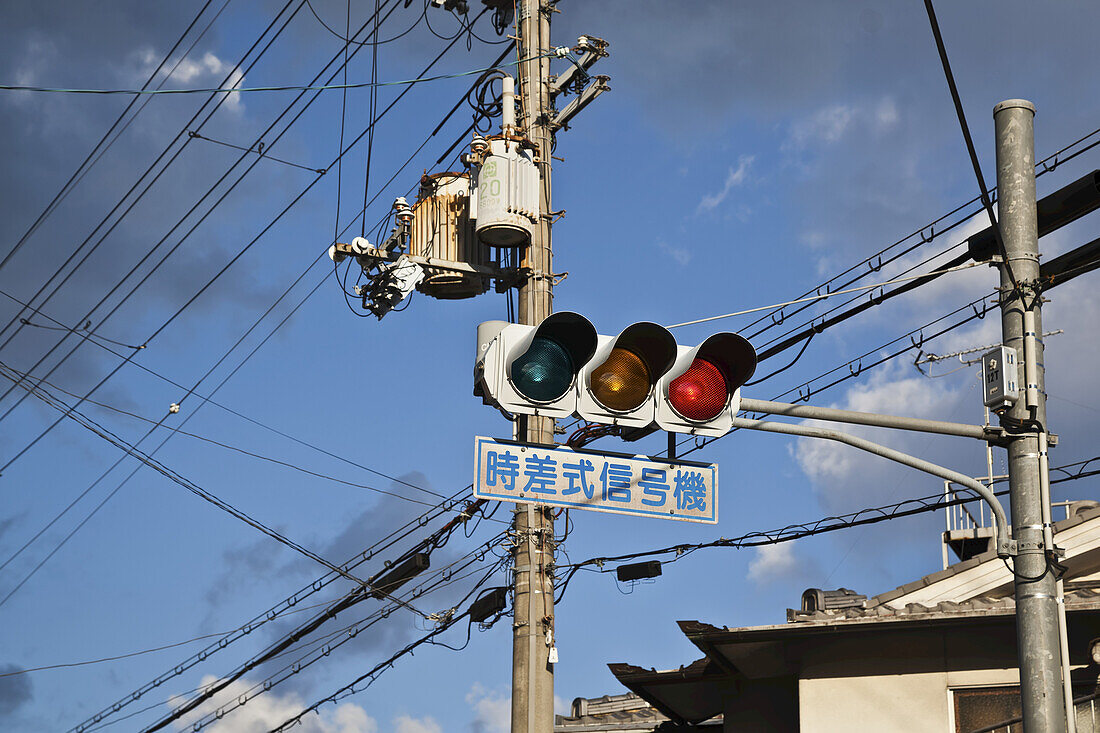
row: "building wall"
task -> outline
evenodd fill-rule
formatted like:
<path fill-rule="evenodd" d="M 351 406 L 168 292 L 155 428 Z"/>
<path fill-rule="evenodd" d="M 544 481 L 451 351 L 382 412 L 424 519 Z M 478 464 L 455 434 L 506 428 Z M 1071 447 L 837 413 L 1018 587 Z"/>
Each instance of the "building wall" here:
<path fill-rule="evenodd" d="M 798 681 L 792 678 L 742 681 L 735 694 L 725 696 L 723 702 L 723 733 L 799 733 L 798 703 Z"/>
<path fill-rule="evenodd" d="M 997 685 L 1018 679 L 1008 653 L 1014 653 L 1014 648 L 1006 645 L 1003 630 L 965 635 L 929 630 L 915 630 L 899 634 L 827 641 L 804 650 L 802 669 L 798 685 L 800 730 L 804 733 L 838 733 L 859 730 L 875 731 L 879 733 L 951 733 L 954 729 L 951 688 Z"/>

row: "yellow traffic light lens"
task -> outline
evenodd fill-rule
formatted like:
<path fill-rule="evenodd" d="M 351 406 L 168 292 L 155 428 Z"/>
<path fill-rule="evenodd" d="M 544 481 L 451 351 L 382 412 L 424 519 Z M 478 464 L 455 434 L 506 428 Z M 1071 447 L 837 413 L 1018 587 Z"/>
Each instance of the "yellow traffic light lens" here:
<path fill-rule="evenodd" d="M 644 361 L 634 352 L 621 348 L 614 348 L 605 362 L 593 370 L 590 381 L 591 394 L 602 406 L 615 411 L 629 411 L 641 405 L 649 395 L 651 387 L 650 373 Z"/>

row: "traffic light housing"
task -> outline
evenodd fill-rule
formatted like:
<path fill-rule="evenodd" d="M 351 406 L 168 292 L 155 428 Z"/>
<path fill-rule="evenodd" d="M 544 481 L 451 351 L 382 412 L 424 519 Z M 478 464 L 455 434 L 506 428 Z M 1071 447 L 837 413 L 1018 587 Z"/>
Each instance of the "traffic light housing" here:
<path fill-rule="evenodd" d="M 597 345 L 597 334 L 591 323 L 581 315 L 570 312 L 560 312 L 549 316 L 536 327 L 491 320 L 478 326 L 479 355 L 475 368 L 475 393 L 506 412 L 553 417 L 566 417 L 575 413 L 577 402 L 576 384 L 578 372 L 592 357 Z"/>
<path fill-rule="evenodd" d="M 654 389 L 662 375 L 673 365 L 677 348 L 675 339 L 665 327 L 649 322 L 631 324 L 616 337 L 599 336 L 596 351 L 588 363 L 581 369 L 578 387 L 577 415 L 591 422 L 638 427 L 649 426 L 654 420 Z"/>
<path fill-rule="evenodd" d="M 712 335 L 695 347 L 679 347 L 675 365 L 659 380 L 657 387 L 655 423 L 664 431 L 716 437 L 729 432 L 740 404 L 740 387 L 752 377 L 757 363 L 756 352 L 746 339 L 735 333 L 724 332 Z"/>
<path fill-rule="evenodd" d="M 717 437 L 729 431 L 740 404 L 740 388 L 755 372 L 757 357 L 754 349 L 741 335 L 725 332 L 712 335 L 695 347 L 678 346 L 668 329 L 650 322 L 633 323 L 616 336 L 599 335 L 587 319 L 576 313 L 564 312 L 551 315 L 536 327 L 491 320 L 479 326 L 474 394 L 507 413 L 561 417 L 576 416 L 593 423 L 633 428 L 632 435 L 639 436 L 655 430 Z"/>

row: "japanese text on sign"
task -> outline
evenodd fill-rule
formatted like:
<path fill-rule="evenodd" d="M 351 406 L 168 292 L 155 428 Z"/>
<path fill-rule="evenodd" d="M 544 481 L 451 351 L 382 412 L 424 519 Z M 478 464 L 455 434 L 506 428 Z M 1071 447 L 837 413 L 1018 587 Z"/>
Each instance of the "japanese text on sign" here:
<path fill-rule="evenodd" d="M 691 462 L 660 461 L 646 457 L 573 450 L 565 447 L 545 448 L 477 437 L 475 441 L 475 497 L 542 504 L 710 523 L 717 522 L 717 465 Z"/>

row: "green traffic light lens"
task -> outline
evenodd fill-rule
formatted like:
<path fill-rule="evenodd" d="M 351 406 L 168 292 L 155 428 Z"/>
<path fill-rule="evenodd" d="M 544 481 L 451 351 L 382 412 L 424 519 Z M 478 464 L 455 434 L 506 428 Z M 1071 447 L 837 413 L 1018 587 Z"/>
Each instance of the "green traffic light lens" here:
<path fill-rule="evenodd" d="M 567 392 L 573 381 L 574 373 L 572 360 L 568 351 L 557 342 L 543 336 L 536 336 L 527 351 L 512 363 L 510 376 L 515 389 L 525 398 L 538 402 L 549 402 L 560 398 Z"/>

